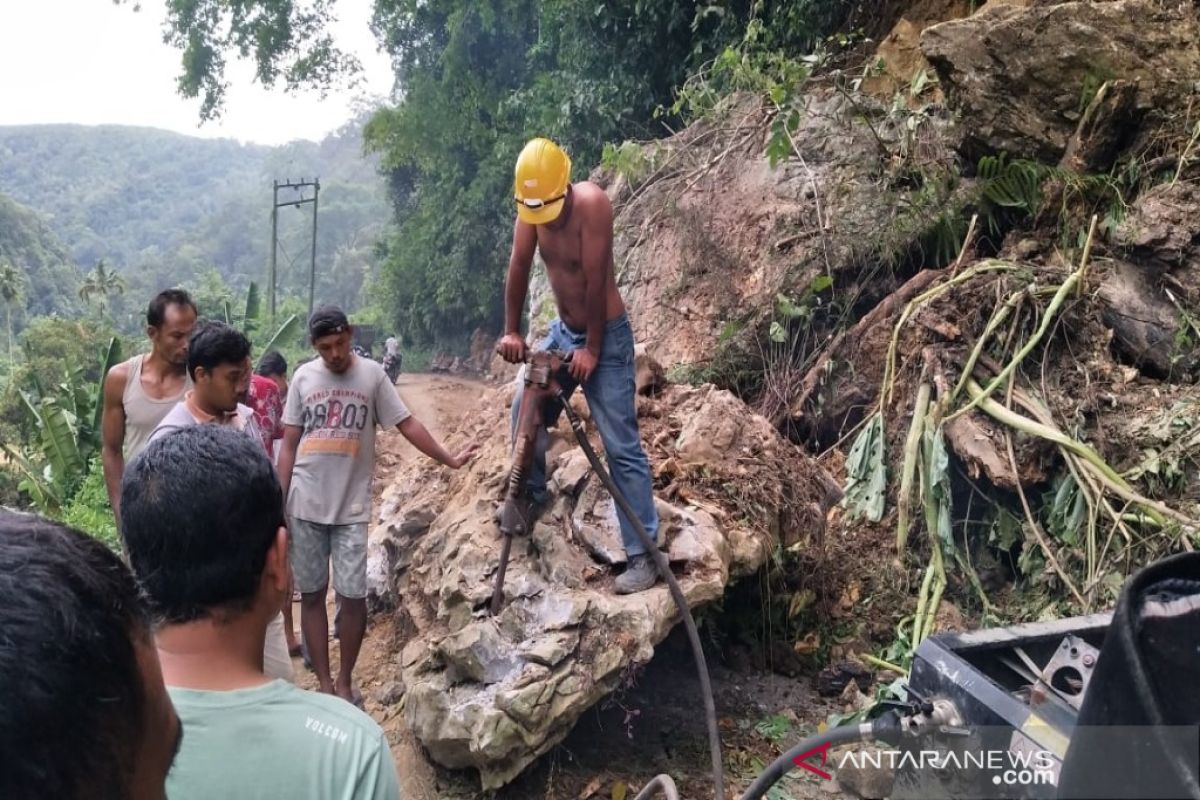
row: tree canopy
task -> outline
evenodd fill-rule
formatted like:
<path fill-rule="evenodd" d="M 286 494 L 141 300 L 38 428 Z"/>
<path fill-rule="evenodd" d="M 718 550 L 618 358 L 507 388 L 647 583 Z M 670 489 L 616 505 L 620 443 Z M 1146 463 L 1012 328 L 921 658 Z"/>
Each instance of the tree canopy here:
<path fill-rule="evenodd" d="M 512 220 L 511 181 L 513 160 L 526 140 L 538 135 L 557 139 L 572 155 L 578 181 L 598 159 L 605 143 L 664 135 L 681 120 L 670 109 L 675 91 L 691 73 L 752 31 L 758 47 L 799 50 L 844 20 L 850 5 L 840 0 L 613 0 L 375 0 L 372 30 L 395 63 L 398 103 L 378 111 L 365 130 L 367 145 L 380 155 L 388 175 L 397 227 L 378 248 L 385 265 L 376 296 L 401 329 L 416 341 L 464 341 L 475 325 L 496 327 L 502 316 L 500 299 Z M 326 32 L 336 0 L 168 0 L 167 39 L 182 50 L 181 91 L 189 96 L 203 95 L 202 117 L 219 112 L 225 86 L 225 56 L 232 53 L 255 61 L 258 79 L 267 85 L 327 87 L 354 74 L 356 64 L 336 48 Z"/>
<path fill-rule="evenodd" d="M 51 314 L 69 315 L 78 312 L 80 304 L 76 294 L 82 280 L 70 255 L 41 216 L 0 193 L 0 265 L 8 265 L 6 284 L 15 284 L 17 293 L 12 300 L 13 323 L 18 331 L 28 317 Z"/>

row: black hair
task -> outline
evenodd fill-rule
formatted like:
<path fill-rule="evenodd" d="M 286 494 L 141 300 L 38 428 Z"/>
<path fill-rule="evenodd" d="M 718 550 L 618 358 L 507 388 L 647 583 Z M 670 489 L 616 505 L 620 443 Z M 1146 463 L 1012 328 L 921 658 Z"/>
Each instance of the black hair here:
<path fill-rule="evenodd" d="M 260 360 L 256 371 L 258 375 L 266 377 L 277 375 L 287 375 L 288 365 L 284 356 L 277 351 L 272 350 L 264 353 Z"/>
<path fill-rule="evenodd" d="M 146 695 L 135 647 L 139 641 L 152 648 L 147 611 L 131 572 L 107 546 L 77 531 L 35 516 L 0 510 L 0 755 L 0 798 L 126 799 L 144 729 Z"/>
<path fill-rule="evenodd" d="M 281 486 L 259 440 L 217 424 L 184 427 L 154 441 L 124 470 L 120 503 L 121 527 L 131 564 L 146 593 L 151 609 L 161 623 L 176 624 L 211 617 L 221 620 L 250 610 L 257 594 L 268 551 L 284 521 Z"/>
<path fill-rule="evenodd" d="M 344 311 L 335 305 L 322 305 L 315 309 L 309 318 L 308 325 L 310 337 L 313 340 L 329 335 L 341 333 L 350 329 L 350 324 Z"/>
<path fill-rule="evenodd" d="M 203 367 L 210 372 L 216 367 L 223 364 L 239 364 L 250 355 L 251 345 L 245 334 L 222 322 L 209 321 L 200 326 L 190 337 L 187 366 L 188 375 L 195 381 L 197 368 Z"/>
<path fill-rule="evenodd" d="M 198 307 L 188 293 L 181 289 L 168 289 L 158 293 L 149 304 L 146 316 L 147 324 L 151 327 L 157 328 L 162 326 L 165 320 L 166 309 L 171 305 L 177 305 L 190 308 L 194 313 L 198 314 Z"/>

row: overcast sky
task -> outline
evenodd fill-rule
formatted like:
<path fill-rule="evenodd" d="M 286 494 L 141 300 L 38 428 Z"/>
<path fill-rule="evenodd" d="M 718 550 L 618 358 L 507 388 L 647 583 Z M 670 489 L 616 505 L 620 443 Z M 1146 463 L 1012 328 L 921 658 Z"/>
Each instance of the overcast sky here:
<path fill-rule="evenodd" d="M 389 59 L 379 52 L 368 26 L 373 0 L 338 0 L 339 23 L 334 29 L 340 46 L 358 56 L 365 68 L 365 81 L 359 89 L 331 92 L 323 102 L 315 93 L 286 94 L 279 88 L 267 90 L 253 82 L 252 64 L 229 61 L 226 78 L 231 82 L 222 119 L 199 125 L 200 99 L 184 100 L 175 91 L 181 54 L 162 42 L 165 0 L 141 0 L 141 11 L 135 12 L 130 4 L 115 6 L 111 0 L 0 0 L 0 125 L 46 123 L 119 124 L 156 127 L 205 137 L 228 137 L 273 145 L 299 138 L 317 140 L 350 118 L 352 101 L 365 93 L 381 97 L 391 92 L 392 76 Z"/>

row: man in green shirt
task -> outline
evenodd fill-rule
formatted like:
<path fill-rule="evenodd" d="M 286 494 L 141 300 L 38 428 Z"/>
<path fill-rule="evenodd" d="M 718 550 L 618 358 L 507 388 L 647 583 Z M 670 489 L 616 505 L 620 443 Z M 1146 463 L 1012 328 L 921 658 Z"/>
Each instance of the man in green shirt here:
<path fill-rule="evenodd" d="M 185 731 L 182 746 L 166 785 L 170 800 L 229 798 L 233 800 L 399 800 L 396 770 L 383 731 L 367 715 L 336 697 L 302 690 L 282 680 L 272 680 L 263 672 L 263 649 L 268 624 L 276 617 L 288 587 L 288 534 L 284 525 L 281 487 L 259 441 L 223 426 L 197 424 L 152 442 L 126 470 L 122 483 L 121 525 L 130 562 L 160 623 L 155 636 L 164 678 Z"/>

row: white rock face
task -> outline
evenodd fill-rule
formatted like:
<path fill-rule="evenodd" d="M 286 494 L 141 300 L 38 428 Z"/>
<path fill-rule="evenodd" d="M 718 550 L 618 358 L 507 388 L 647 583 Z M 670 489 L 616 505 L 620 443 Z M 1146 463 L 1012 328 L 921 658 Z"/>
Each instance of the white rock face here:
<path fill-rule="evenodd" d="M 625 669 L 646 662 L 679 619 L 665 584 L 634 596 L 615 596 L 612 581 L 625 560 L 613 503 L 564 425 L 552 434 L 550 500 L 530 535 L 514 541 L 504 590 L 505 607 L 495 619 L 488 612 L 501 541 L 493 515 L 507 479 L 507 425 L 486 426 L 481 420 L 472 435 L 483 442 L 482 454 L 467 474 L 432 481 L 425 465 L 415 466 L 385 493 L 385 518 L 372 534 L 372 587 L 384 605 L 397 607 L 401 629 L 409 636 L 397 658 L 397 680 L 406 687 L 401 706 L 411 729 L 435 761 L 452 768 L 477 767 L 485 790 L 502 786 L 566 736 L 583 712 L 616 687 Z M 698 504 L 659 498 L 660 542 L 693 607 L 721 597 L 731 577 L 753 573 L 774 547 L 770 526 L 749 526 L 743 518 L 697 497 Z M 681 470 L 673 461 L 690 452 L 688 442 L 704 441 L 711 460 L 704 467 L 706 479 L 723 471 L 736 477 L 746 453 L 773 454 L 788 447 L 771 427 L 727 392 L 671 387 L 649 403 L 661 404 L 659 418 L 644 426 L 643 440 L 659 442 L 651 451 L 652 467 Z M 793 448 L 785 475 L 773 464 L 769 477 L 745 475 L 747 482 L 813 483 L 812 496 L 820 492 L 816 467 Z M 488 418 L 506 419 L 505 390 L 496 390 L 485 412 Z M 653 431 L 665 423 L 670 434 Z"/>

